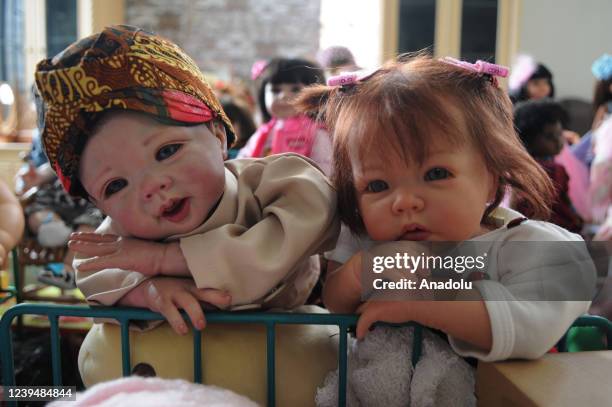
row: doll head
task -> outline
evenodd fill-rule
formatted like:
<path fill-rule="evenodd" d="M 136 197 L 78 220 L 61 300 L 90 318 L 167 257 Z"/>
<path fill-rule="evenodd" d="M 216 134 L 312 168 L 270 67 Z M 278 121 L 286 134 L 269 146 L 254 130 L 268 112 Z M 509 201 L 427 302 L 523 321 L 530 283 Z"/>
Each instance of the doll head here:
<path fill-rule="evenodd" d="M 147 239 L 157 239 L 189 231 L 203 222 L 222 194 L 224 181 L 223 159 L 227 150 L 227 144 L 233 142 L 233 129 L 220 104 L 195 64 L 178 46 L 162 38 L 130 26 L 111 26 L 99 33 L 76 42 L 54 58 L 41 61 L 36 68 L 36 83 L 44 104 L 44 125 L 42 140 L 51 165 L 69 194 L 89 199 L 116 222 L 119 233 Z"/>
<path fill-rule="evenodd" d="M 155 240 L 186 233 L 195 229 L 206 220 L 221 198 L 225 185 L 224 157 L 226 153 L 225 129 L 221 121 L 213 120 L 206 123 L 186 126 L 161 123 L 146 113 L 121 110 L 106 113 L 97 122 L 81 154 L 78 178 L 89 199 L 104 213 L 113 219 L 113 226 L 119 234 Z"/>
<path fill-rule="evenodd" d="M 530 56 L 522 55 L 517 60 L 512 70 L 513 71 L 509 79 L 509 92 L 514 102 L 518 102 L 532 99 L 553 98 L 555 94 L 555 90 L 553 82 L 553 76 L 549 69 L 541 63 L 536 63 Z"/>
<path fill-rule="evenodd" d="M 592 71 L 597 81 L 595 85 L 593 104 L 594 109 L 596 110 L 601 106 L 611 101 L 612 101 L 612 55 L 605 54 L 595 60 L 592 66 Z"/>
<path fill-rule="evenodd" d="M 514 115 L 514 123 L 522 142 L 529 153 L 535 158 L 544 158 L 553 157 L 560 153 L 563 146 L 562 125 L 561 125 L 564 114 L 562 106 L 558 103 L 550 99 L 542 99 L 540 100 L 531 100 L 518 103 L 515 108 Z"/>
<path fill-rule="evenodd" d="M 296 112 L 290 103 L 301 90 L 306 86 L 314 84 L 323 84 L 325 79 L 323 70 L 316 64 L 307 60 L 299 59 L 275 58 L 268 62 L 258 76 L 260 83 L 258 94 L 258 102 L 263 122 L 269 121 L 272 117 L 283 118 L 287 118 L 296 115 Z"/>
<path fill-rule="evenodd" d="M 426 56 L 417 56 L 390 62 L 373 73 L 344 86 L 323 86 L 306 89 L 298 102 L 302 111 L 319 114 L 334 135 L 334 167 L 332 179 L 338 191 L 341 218 L 355 232 L 366 232 L 375 239 L 442 240 L 463 240 L 482 233 L 482 223 L 493 209 L 498 206 L 508 185 L 514 188 L 534 205 L 542 216 L 546 215 L 551 186 L 545 174 L 524 149 L 513 128 L 511 103 L 504 91 L 498 88 L 494 77 Z M 395 224 L 392 230 L 377 232 L 377 225 L 384 226 Z"/>
<path fill-rule="evenodd" d="M 101 32 L 75 42 L 55 57 L 41 61 L 37 66 L 35 74 L 36 84 L 44 105 L 44 127 L 41 138 L 51 165 L 57 173 L 65 188 L 70 194 L 88 198 L 89 194 L 82 186 L 79 177 L 80 160 L 84 149 L 100 119 L 107 111 L 126 110 L 146 113 L 160 123 L 177 126 L 188 126 L 212 122 L 222 124 L 228 145 L 233 142 L 233 129 L 220 104 L 195 63 L 174 43 L 135 27 L 121 25 L 108 27 Z"/>
<path fill-rule="evenodd" d="M 359 68 L 352 53 L 347 47 L 341 46 L 331 46 L 320 51 L 317 55 L 317 60 L 326 72 L 327 74 L 332 76 L 344 72 L 349 72 L 358 70 Z"/>

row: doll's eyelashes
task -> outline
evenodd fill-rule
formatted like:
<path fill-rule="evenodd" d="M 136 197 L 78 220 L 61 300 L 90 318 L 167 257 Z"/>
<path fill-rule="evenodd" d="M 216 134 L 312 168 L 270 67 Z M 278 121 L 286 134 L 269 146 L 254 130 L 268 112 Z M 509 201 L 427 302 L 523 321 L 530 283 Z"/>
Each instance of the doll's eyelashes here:
<path fill-rule="evenodd" d="M 157 152 L 155 156 L 156 160 L 158 161 L 162 161 L 170 157 L 176 153 L 182 146 L 183 145 L 178 143 L 174 143 L 172 144 L 168 144 L 164 146 L 161 147 Z"/>
<path fill-rule="evenodd" d="M 104 189 L 104 198 L 108 198 L 114 194 L 118 192 L 126 186 L 127 186 L 127 180 L 126 180 L 122 178 L 118 178 L 120 179 L 115 179 L 108 183 Z"/>

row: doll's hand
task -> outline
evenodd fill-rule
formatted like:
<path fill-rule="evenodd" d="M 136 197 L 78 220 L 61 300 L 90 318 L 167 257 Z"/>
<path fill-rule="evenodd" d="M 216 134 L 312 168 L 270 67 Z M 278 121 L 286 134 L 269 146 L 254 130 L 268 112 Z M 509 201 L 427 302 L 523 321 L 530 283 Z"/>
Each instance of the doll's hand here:
<path fill-rule="evenodd" d="M 411 305 L 415 302 L 409 301 L 369 301 L 364 303 L 357 309 L 356 313 L 360 315 L 357 325 L 356 334 L 358 339 L 363 339 L 373 324 L 379 321 L 393 323 L 402 323 L 411 321 L 414 317 L 411 311 Z"/>
<path fill-rule="evenodd" d="M 84 232 L 72 233 L 67 246 L 78 254 L 92 257 L 78 264 L 78 271 L 88 272 L 114 268 L 136 271 L 149 276 L 161 274 L 166 244 L 132 238 L 128 238 L 110 234 L 100 234 Z"/>
<path fill-rule="evenodd" d="M 184 335 L 189 331 L 178 309 L 184 309 L 195 328 L 199 330 L 205 328 L 206 322 L 200 301 L 208 303 L 220 308 L 227 308 L 231 303 L 231 295 L 224 291 L 213 289 L 198 289 L 192 279 L 161 277 L 157 277 L 146 281 L 141 284 L 147 306 L 153 311 L 162 313 L 177 334 Z"/>
<path fill-rule="evenodd" d="M 579 134 L 576 132 L 569 130 L 563 130 L 562 135 L 565 141 L 571 145 L 572 145 L 579 142 L 581 138 Z"/>

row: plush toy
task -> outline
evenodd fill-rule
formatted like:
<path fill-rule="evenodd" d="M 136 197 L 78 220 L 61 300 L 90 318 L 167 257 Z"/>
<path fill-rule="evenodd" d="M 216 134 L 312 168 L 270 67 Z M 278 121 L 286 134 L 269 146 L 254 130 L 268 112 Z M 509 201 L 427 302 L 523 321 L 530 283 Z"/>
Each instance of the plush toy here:
<path fill-rule="evenodd" d="M 69 406 L 74 407 L 131 407 L 136 406 L 159 407 L 173 406 L 188 407 L 257 407 L 257 404 L 246 398 L 230 391 L 213 386 L 190 383 L 183 380 L 171 380 L 156 378 L 145 378 L 133 376 L 97 384 L 83 393 L 77 393 L 75 401 L 56 401 L 47 405 L 51 407 Z"/>
<path fill-rule="evenodd" d="M 202 333 L 202 377 L 205 384 L 218 386 L 246 396 L 262 405 L 266 405 L 266 328 L 261 324 L 209 324 Z M 317 387 L 322 384 L 326 374 L 337 367 L 337 327 L 318 325 L 277 325 L 275 353 L 276 361 L 276 404 L 280 406 L 313 406 Z M 130 331 L 130 347 L 131 365 L 139 374 L 193 381 L 193 342 L 192 335 L 179 336 L 165 323 L 158 327 L 145 332 Z M 79 368 L 84 384 L 88 387 L 101 382 L 122 377 L 120 327 L 110 323 L 94 324 L 85 339 L 79 354 Z M 324 312 L 321 308 L 312 306 L 298 308 L 298 312 Z"/>
<path fill-rule="evenodd" d="M 427 329 L 423 329 L 422 354 L 414 369 L 412 363 L 413 334 L 414 328 L 410 327 L 397 328 L 385 326 L 379 326 L 361 341 L 350 340 L 348 364 L 347 406 L 371 406 L 400 407 L 411 406 L 476 406 L 474 369 L 461 358 L 454 353 L 447 342 Z M 323 387 L 318 390 L 315 403 L 320 407 L 337 406 L 337 396 L 338 370 L 330 373 L 326 379 Z"/>

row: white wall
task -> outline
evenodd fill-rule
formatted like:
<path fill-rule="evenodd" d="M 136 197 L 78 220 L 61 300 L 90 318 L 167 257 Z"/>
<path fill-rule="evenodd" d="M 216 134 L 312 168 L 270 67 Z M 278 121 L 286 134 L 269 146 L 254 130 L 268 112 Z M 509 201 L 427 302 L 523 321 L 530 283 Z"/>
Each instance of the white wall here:
<path fill-rule="evenodd" d="M 576 97 L 591 101 L 595 80 L 590 69 L 592 62 L 604 52 L 612 54 L 612 0 L 523 0 L 519 28 L 519 52 L 527 53 L 548 67 L 553 72 L 557 98 Z"/>
<path fill-rule="evenodd" d="M 380 0 L 321 0 L 321 20 L 320 49 L 335 45 L 342 45 L 347 47 L 353 52 L 357 64 L 365 68 L 374 67 L 381 63 L 381 27 L 382 21 Z"/>

